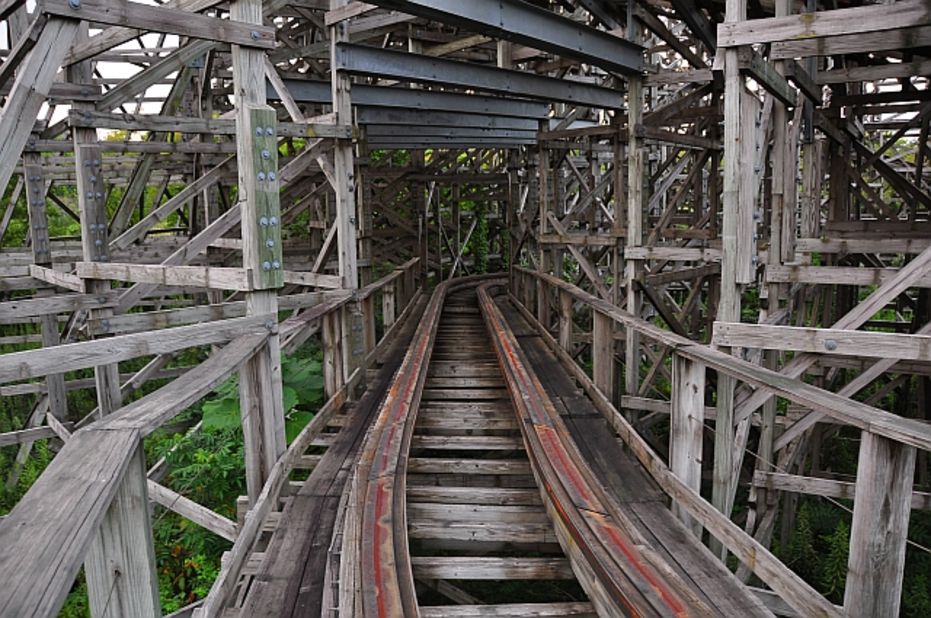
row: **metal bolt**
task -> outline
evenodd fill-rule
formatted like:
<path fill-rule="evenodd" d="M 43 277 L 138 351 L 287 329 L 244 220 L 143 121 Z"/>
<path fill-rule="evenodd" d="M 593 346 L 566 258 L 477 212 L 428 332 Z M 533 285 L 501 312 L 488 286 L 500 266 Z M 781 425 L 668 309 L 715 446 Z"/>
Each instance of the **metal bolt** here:
<path fill-rule="evenodd" d="M 273 248 L 275 244 L 275 243 L 273 239 L 270 239 L 266 240 L 266 246 L 269 248 Z"/>
<path fill-rule="evenodd" d="M 95 239 L 95 246 L 102 246 L 103 242 L 101 239 L 97 239 L 96 241 Z"/>
<path fill-rule="evenodd" d="M 281 266 L 280 262 L 276 260 L 272 262 L 272 265 L 273 269 L 279 269 Z"/>
<path fill-rule="evenodd" d="M 89 192 L 91 191 L 87 192 L 87 198 L 93 198 L 93 192 Z"/>
<path fill-rule="evenodd" d="M 264 227 L 268 226 L 269 222 L 268 218 L 264 216 L 260 218 L 259 223 L 260 225 Z"/>
<path fill-rule="evenodd" d="M 96 182 L 97 178 L 96 175 L 91 175 L 90 180 L 92 182 Z"/>
<path fill-rule="evenodd" d="M 837 349 L 838 345 L 836 340 L 830 339 L 824 340 L 824 345 L 825 349 L 829 351 L 833 351 Z"/>
<path fill-rule="evenodd" d="M 256 136 L 262 136 L 263 132 L 263 130 L 261 127 L 257 127 L 255 131 L 256 132 Z"/>
<path fill-rule="evenodd" d="M 267 127 L 265 130 L 266 135 L 268 136 L 272 136 L 274 135 L 274 131 L 272 127 Z"/>
<path fill-rule="evenodd" d="M 257 40 L 261 37 L 258 31 L 254 30 L 250 31 L 250 36 L 253 40 Z"/>
<path fill-rule="evenodd" d="M 81 4 L 80 0 L 69 0 L 69 6 L 74 9 L 80 9 L 81 5 Z"/>
<path fill-rule="evenodd" d="M 270 220 L 270 225 L 275 226 L 279 223 L 278 218 L 274 216 L 272 216 Z"/>
<path fill-rule="evenodd" d="M 271 270 L 271 263 L 268 261 L 264 261 L 262 265 L 263 270 L 267 271 Z"/>
<path fill-rule="evenodd" d="M 96 195 L 97 199 L 101 199 L 103 196 L 104 195 L 100 192 L 97 192 Z"/>
<path fill-rule="evenodd" d="M 257 175 L 258 179 L 260 182 L 265 180 L 266 176 L 265 177 L 265 173 L 260 171 Z"/>
<path fill-rule="evenodd" d="M 269 159 L 270 157 L 270 152 L 268 149 L 264 149 L 261 151 L 261 155 L 263 159 Z"/>
<path fill-rule="evenodd" d="M 269 172 L 268 174 L 268 178 L 270 181 L 274 181 L 276 180 L 276 176 L 275 172 Z"/>
<path fill-rule="evenodd" d="M 354 216 L 350 216 L 349 219 L 350 223 L 354 225 L 355 225 L 356 221 L 356 217 Z"/>

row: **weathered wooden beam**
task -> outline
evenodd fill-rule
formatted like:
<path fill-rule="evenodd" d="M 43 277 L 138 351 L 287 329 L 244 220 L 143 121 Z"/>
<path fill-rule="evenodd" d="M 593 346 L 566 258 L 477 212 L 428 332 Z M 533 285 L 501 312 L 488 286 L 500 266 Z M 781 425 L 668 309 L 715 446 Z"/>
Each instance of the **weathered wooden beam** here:
<path fill-rule="evenodd" d="M 228 290 L 247 291 L 255 288 L 256 282 L 254 271 L 241 268 L 188 266 L 172 266 L 145 264 L 86 262 L 77 262 L 75 266 L 77 275 L 86 279 L 112 280 L 125 282 L 171 286 L 189 286 Z"/>
<path fill-rule="evenodd" d="M 47 98 L 63 58 L 78 29 L 78 20 L 54 18 L 49 20 L 32 50 L 19 66 L 9 95 L 0 114 L 0 187 L 6 187 L 12 175 L 20 155 L 30 135 L 41 107 Z"/>
<path fill-rule="evenodd" d="M 845 615 L 857 618 L 898 616 L 901 601 L 907 537 L 916 454 L 916 449 L 887 438 L 863 432 L 859 454 L 847 578 L 844 600 Z"/>
<path fill-rule="evenodd" d="M 778 73 L 773 65 L 750 47 L 741 47 L 738 51 L 738 61 L 741 73 L 751 77 L 786 106 L 792 108 L 797 104 L 797 97 L 795 91 L 784 77 Z"/>
<path fill-rule="evenodd" d="M 141 442 L 137 442 L 98 532 L 87 553 L 84 570 L 88 585 L 90 610 L 94 617 L 117 618 L 124 616 L 138 616 L 142 618 L 157 618 L 161 616 L 155 555 L 148 504 L 146 481 L 145 453 Z M 111 585 L 115 579 L 120 585 Z M 130 436 L 136 432 L 126 431 Z"/>
<path fill-rule="evenodd" d="M 76 43 L 65 58 L 65 64 L 70 65 L 88 59 L 141 35 L 142 31 L 136 28 L 112 26 L 85 40 Z M 207 9 L 219 4 L 223 0 L 170 0 L 162 5 L 166 8 L 195 12 Z"/>
<path fill-rule="evenodd" d="M 610 400 L 614 399 L 616 376 L 614 354 L 615 341 L 612 335 L 613 321 L 604 315 L 596 311 L 593 314 L 592 352 L 593 364 L 593 380 L 601 392 Z"/>
<path fill-rule="evenodd" d="M 670 469 L 684 484 L 700 495 L 701 490 L 703 451 L 704 419 L 705 367 L 699 363 L 674 355 L 672 370 L 673 383 L 670 411 Z M 702 527 L 699 521 L 692 519 L 687 510 L 674 502 L 672 506 L 673 511 L 693 533 L 700 539 L 702 535 Z"/>
<path fill-rule="evenodd" d="M 711 344 L 725 347 L 756 348 L 813 353 L 828 353 L 838 355 L 893 359 L 931 361 L 931 336 L 829 328 L 816 328 L 740 323 L 715 322 Z"/>
<path fill-rule="evenodd" d="M 770 491 L 779 491 L 799 493 L 818 496 L 855 500 L 856 496 L 856 483 L 827 478 L 802 476 L 784 473 L 756 470 L 752 484 Z M 911 495 L 911 508 L 915 510 L 931 510 L 931 493 L 917 491 L 913 491 Z"/>
<path fill-rule="evenodd" d="M 220 19 L 191 12 L 159 6 L 153 6 L 125 0 L 43 0 L 41 7 L 44 12 L 63 18 L 80 19 L 96 23 L 173 34 L 181 36 L 273 50 L 276 40 L 274 27 Z"/>
<path fill-rule="evenodd" d="M 0 589 L 0 614 L 12 616 L 56 616 L 72 585 L 98 527 L 120 487 L 123 477 L 140 445 L 138 431 L 105 431 L 91 429 L 77 432 L 13 509 L 0 523 L 0 543 L 5 549 L 0 555 L 0 571 L 4 584 Z M 87 457 L 92 451 L 97 456 Z"/>
<path fill-rule="evenodd" d="M 800 40 L 810 41 L 840 35 L 867 34 L 899 29 L 909 26 L 927 25 L 928 9 L 925 0 L 900 0 L 890 5 L 875 5 L 816 12 L 790 16 L 749 20 L 718 24 L 717 42 L 720 47 L 731 47 L 755 44 L 772 43 Z"/>
<path fill-rule="evenodd" d="M 266 316 L 247 317 L 149 332 L 124 335 L 117 337 L 60 345 L 53 356 L 41 349 L 10 353 L 0 356 L 0 383 L 10 382 L 93 367 L 105 363 L 114 363 L 142 356 L 161 354 L 203 345 L 210 345 L 228 341 L 249 331 L 259 332 L 265 330 L 267 322 L 276 320 L 275 316 Z"/>
<path fill-rule="evenodd" d="M 915 48 L 925 47 L 931 44 L 931 26 L 916 26 L 883 31 L 831 36 L 827 38 L 803 38 L 793 41 L 773 42 L 770 52 L 771 59 L 784 59 L 862 53 L 874 53 L 884 51 L 896 51 Z M 875 93 L 854 96 L 876 97 Z M 864 27 L 868 27 L 868 22 L 864 22 Z M 883 5 L 873 5 L 877 8 Z M 839 105 L 845 104 L 837 101 Z"/>

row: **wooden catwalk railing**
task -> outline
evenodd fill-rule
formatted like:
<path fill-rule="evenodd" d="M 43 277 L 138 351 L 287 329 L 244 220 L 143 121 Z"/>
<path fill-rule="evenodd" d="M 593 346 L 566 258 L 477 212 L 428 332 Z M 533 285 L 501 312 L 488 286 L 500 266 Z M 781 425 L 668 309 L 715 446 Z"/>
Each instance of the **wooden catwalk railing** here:
<path fill-rule="evenodd" d="M 242 527 L 147 478 L 141 440 L 209 393 L 267 345 L 270 333 L 278 334 L 282 350 L 295 347 L 321 327 L 325 350 L 325 378 L 335 394 L 308 429 L 311 433 L 362 379 L 378 345 L 391 338 L 396 321 L 419 295 L 416 279 L 419 265 L 416 258 L 352 295 L 341 291 L 284 296 L 279 306 L 296 312 L 279 324 L 277 314 L 243 317 L 204 322 L 201 312 L 187 316 L 194 324 L 152 331 L 143 318 L 134 325 L 141 330 L 108 338 L 59 346 L 54 357 L 43 349 L 0 355 L 0 384 L 150 355 L 166 355 L 184 349 L 206 345 L 223 346 L 209 358 L 156 391 L 100 419 L 89 418 L 76 432 L 49 417 L 50 426 L 66 444 L 13 510 L 0 523 L 0 570 L 4 583 L 0 590 L 0 616 L 56 616 L 84 561 L 99 542 L 124 543 L 123 551 L 130 565 L 120 577 L 149 572 L 152 564 L 148 510 L 145 496 L 229 540 L 246 541 L 263 521 L 271 505 L 265 495 L 278 495 L 302 440 L 300 436 L 270 472 L 262 496 L 251 508 Z M 344 353 L 338 325 L 349 311 L 360 316 L 364 356 L 358 359 Z M 116 508 L 133 533 L 101 541 L 98 537 L 104 516 Z M 26 302 L 16 311 L 18 319 L 59 311 L 60 307 Z M 380 297 L 385 326 L 382 342 L 376 341 L 374 302 Z M 153 612 L 135 606 L 109 608 L 118 615 L 148 616 Z M 14 435 L 19 444 L 40 438 L 45 434 Z"/>

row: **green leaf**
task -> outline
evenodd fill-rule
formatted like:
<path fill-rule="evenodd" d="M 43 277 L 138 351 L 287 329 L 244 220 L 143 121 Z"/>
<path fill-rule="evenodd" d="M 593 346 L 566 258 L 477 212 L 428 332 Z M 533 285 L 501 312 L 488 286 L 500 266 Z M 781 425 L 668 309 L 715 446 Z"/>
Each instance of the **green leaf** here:
<path fill-rule="evenodd" d="M 298 436 L 303 428 L 312 420 L 314 415 L 312 413 L 300 411 L 294 411 L 287 417 L 285 425 L 286 441 L 289 444 Z"/>
<path fill-rule="evenodd" d="M 299 400 L 298 392 L 292 387 L 285 385 L 283 388 L 283 408 L 286 414 L 294 408 L 298 404 Z"/>
<path fill-rule="evenodd" d="M 202 405 L 203 419 L 204 428 L 208 430 L 225 430 L 238 427 L 240 423 L 240 416 L 239 403 L 238 399 L 224 397 L 205 401 Z"/>

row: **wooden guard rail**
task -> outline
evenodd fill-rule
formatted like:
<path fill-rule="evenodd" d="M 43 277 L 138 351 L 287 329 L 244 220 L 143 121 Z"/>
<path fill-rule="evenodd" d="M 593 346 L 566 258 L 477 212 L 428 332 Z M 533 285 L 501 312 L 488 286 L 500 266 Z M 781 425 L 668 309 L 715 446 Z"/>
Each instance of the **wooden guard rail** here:
<path fill-rule="evenodd" d="M 240 317 L 57 346 L 53 355 L 42 349 L 0 355 L 0 384 L 122 361 L 151 354 L 168 354 L 194 346 L 227 344 L 220 350 L 167 385 L 72 433 L 50 418 L 50 427 L 66 444 L 9 515 L 0 521 L 0 578 L 0 616 L 56 616 L 88 552 L 93 551 L 104 517 L 115 503 L 139 503 L 142 509 L 124 508 L 124 514 L 142 515 L 121 523 L 122 534 L 107 541 L 125 544 L 124 555 L 129 563 L 121 577 L 140 577 L 140 585 L 156 585 L 148 516 L 143 439 L 210 392 L 268 344 L 271 335 L 280 334 L 284 347 L 296 347 L 312 333 L 317 322 L 346 322 L 348 313 L 362 321 L 361 353 L 334 345 L 333 334 L 339 342 L 339 330 L 324 331 L 329 400 L 272 469 L 261 496 L 253 505 L 238 536 L 253 537 L 303 450 L 320 430 L 324 422 L 358 384 L 380 343 L 376 338 L 374 303 L 380 294 L 385 325 L 383 343 L 390 337 L 393 325 L 418 293 L 418 259 L 414 259 L 354 294 L 341 291 L 300 295 L 300 301 L 281 305 L 302 309 L 279 326 L 276 315 Z M 12 319 L 35 313 L 40 307 L 28 301 L 25 308 L 9 307 L 8 314 Z M 176 511 L 189 517 L 192 510 L 212 514 L 208 509 L 184 500 Z M 49 431 L 17 436 L 20 443 L 50 437 Z M 209 308 L 184 308 L 192 319 L 202 319 Z M 226 579 L 235 556 L 226 563 L 221 578 Z M 147 615 L 128 606 L 124 615 Z M 57 313 L 63 308 L 53 303 L 48 312 Z M 72 302 L 65 302 L 67 310 L 75 309 Z"/>
<path fill-rule="evenodd" d="M 860 428 L 862 435 L 851 536 L 848 586 L 854 586 L 864 603 L 874 603 L 888 577 L 901 577 L 904 562 L 907 522 L 912 496 L 915 449 L 931 450 L 931 426 L 848 399 L 661 329 L 554 276 L 517 266 L 512 272 L 512 297 L 519 309 L 536 328 L 662 489 L 672 498 L 674 511 L 699 534 L 703 527 L 797 612 L 807 616 L 840 616 L 842 612 L 778 560 L 770 551 L 722 514 L 700 495 L 702 435 L 705 415 L 704 395 L 705 373 L 708 368 L 828 416 L 838 422 Z M 673 378 L 671 412 L 670 462 L 663 460 L 616 407 L 614 329 L 638 333 L 642 338 L 667 346 L 672 356 Z M 572 343 L 572 305 L 586 306 L 592 310 L 592 378 L 567 351 Z M 552 305 L 558 307 L 558 331 L 555 338 L 549 331 L 549 313 Z M 877 530 L 876 521 L 887 522 Z"/>

